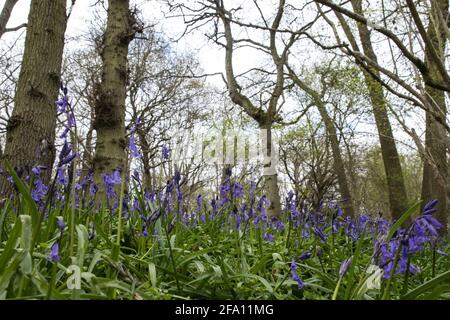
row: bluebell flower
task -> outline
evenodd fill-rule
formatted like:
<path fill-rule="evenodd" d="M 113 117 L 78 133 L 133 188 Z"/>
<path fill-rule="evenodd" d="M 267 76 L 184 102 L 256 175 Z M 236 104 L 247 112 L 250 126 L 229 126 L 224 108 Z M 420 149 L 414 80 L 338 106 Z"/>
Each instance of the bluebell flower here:
<path fill-rule="evenodd" d="M 92 183 L 90 187 L 90 196 L 94 196 L 98 191 L 98 186 L 94 183 Z"/>
<path fill-rule="evenodd" d="M 183 195 L 179 187 L 176 188 L 177 197 L 177 201 L 180 202 L 182 201 L 183 197 Z"/>
<path fill-rule="evenodd" d="M 286 226 L 285 225 L 281 220 L 278 220 L 276 223 L 276 228 L 280 231 L 284 231 Z"/>
<path fill-rule="evenodd" d="M 108 199 L 115 197 L 115 193 L 114 188 L 115 186 L 121 183 L 121 175 L 119 170 L 115 170 L 111 175 L 105 174 L 103 176 L 104 183 L 105 185 L 105 189 Z"/>
<path fill-rule="evenodd" d="M 62 217 L 60 217 L 57 219 L 57 223 L 59 230 L 60 228 L 61 236 L 63 233 L 65 228 L 65 224 Z"/>
<path fill-rule="evenodd" d="M 134 170 L 133 171 L 133 172 L 131 176 L 133 179 L 134 180 L 139 183 L 140 183 L 140 177 L 139 173 L 136 169 Z"/>
<path fill-rule="evenodd" d="M 48 190 L 48 188 L 42 181 L 39 177 L 37 177 L 34 182 L 34 189 L 32 190 L 31 195 L 34 201 L 37 203 L 47 194 Z"/>
<path fill-rule="evenodd" d="M 59 113 L 63 113 L 66 112 L 66 109 L 68 105 L 68 96 L 65 95 L 60 99 L 55 102 L 56 106 L 57 106 L 57 110 Z"/>
<path fill-rule="evenodd" d="M 298 288 L 299 290 L 303 289 L 305 285 L 301 278 L 299 276 L 297 272 L 297 268 L 296 264 L 295 259 L 293 259 L 291 265 L 291 269 L 292 279 L 297 282 Z"/>
<path fill-rule="evenodd" d="M 170 155 L 170 150 L 168 146 L 167 145 L 163 145 L 162 150 L 162 156 L 164 160 L 168 160 Z"/>
<path fill-rule="evenodd" d="M 351 257 L 343 261 L 340 267 L 339 272 L 340 277 L 342 277 L 346 274 L 350 267 L 352 262 L 352 258 Z"/>
<path fill-rule="evenodd" d="M 423 215 L 430 215 L 435 212 L 438 210 L 435 207 L 435 206 L 438 202 L 438 200 L 437 199 L 433 199 L 426 204 L 423 209 Z"/>
<path fill-rule="evenodd" d="M 311 252 L 307 251 L 305 251 L 299 256 L 299 260 L 304 261 L 308 259 L 312 256 Z"/>
<path fill-rule="evenodd" d="M 144 222 L 142 230 L 142 234 L 144 237 L 148 237 L 148 233 L 146 224 Z"/>
<path fill-rule="evenodd" d="M 42 170 L 46 170 L 47 168 L 48 167 L 41 165 L 39 165 L 34 167 L 33 166 L 32 171 L 35 176 L 40 176 L 40 175 L 42 172 Z"/>
<path fill-rule="evenodd" d="M 174 177 L 173 175 L 173 180 L 175 184 L 175 185 L 179 186 L 180 184 L 181 178 L 181 174 L 179 170 L 175 170 Z"/>
<path fill-rule="evenodd" d="M 65 176 L 64 168 L 60 167 L 58 167 L 57 172 L 57 180 L 58 184 L 63 185 L 65 185 L 67 181 L 67 180 Z"/>
<path fill-rule="evenodd" d="M 72 150 L 68 144 L 67 141 L 65 141 L 63 146 L 59 155 L 59 160 L 58 167 L 60 167 L 67 164 L 73 160 L 77 155 L 76 151 L 71 154 Z"/>
<path fill-rule="evenodd" d="M 221 204 L 222 206 L 228 201 L 229 197 L 229 193 L 231 189 L 229 179 L 227 179 L 221 184 L 220 188 Z"/>
<path fill-rule="evenodd" d="M 135 126 L 133 126 L 131 130 L 129 141 L 129 148 L 131 155 L 132 158 L 137 158 L 141 157 L 141 155 L 136 145 L 134 136 Z"/>
<path fill-rule="evenodd" d="M 173 221 L 171 221 L 170 223 L 169 221 L 167 233 L 170 234 L 173 229 L 174 225 Z"/>
<path fill-rule="evenodd" d="M 257 207 L 257 209 L 261 214 L 264 220 L 266 217 L 266 208 L 269 204 L 270 206 L 270 202 L 267 198 L 266 195 L 263 195 L 258 202 Z"/>
<path fill-rule="evenodd" d="M 70 129 L 70 127 L 74 127 L 76 126 L 76 122 L 74 114 L 71 110 L 68 114 L 68 117 L 67 124 Z"/>
<path fill-rule="evenodd" d="M 301 233 L 302 233 L 302 237 L 306 239 L 309 239 L 310 233 L 310 229 L 308 224 L 306 223 L 303 227 Z"/>
<path fill-rule="evenodd" d="M 318 236 L 322 241 L 326 241 L 327 237 L 327 236 L 323 231 L 323 227 L 313 227 L 313 230 L 314 234 Z"/>
<path fill-rule="evenodd" d="M 150 224 L 156 221 L 161 215 L 161 210 L 157 209 L 159 210 L 157 210 L 151 214 L 149 218 L 147 220 L 147 224 Z"/>
<path fill-rule="evenodd" d="M 236 182 L 233 185 L 233 197 L 236 198 L 242 198 L 244 195 L 243 186 L 240 184 Z"/>
<path fill-rule="evenodd" d="M 59 246 L 57 242 L 55 242 L 52 246 L 51 248 L 51 252 L 48 258 L 50 261 L 55 262 L 56 262 L 60 261 L 59 250 Z"/>

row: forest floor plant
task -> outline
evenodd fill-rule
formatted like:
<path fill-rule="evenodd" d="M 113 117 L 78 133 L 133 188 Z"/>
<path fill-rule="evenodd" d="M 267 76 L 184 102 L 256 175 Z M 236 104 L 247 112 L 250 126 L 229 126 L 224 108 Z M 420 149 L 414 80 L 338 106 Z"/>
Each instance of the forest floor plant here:
<path fill-rule="evenodd" d="M 97 189 L 90 174 L 83 176 L 73 166 L 77 155 L 65 139 L 68 131 L 62 135 L 64 144 L 60 154 L 55 177 L 48 187 L 39 178 L 44 167 L 35 166 L 32 177 L 22 177 L 20 169 L 7 167 L 4 172 L 17 191 L 15 196 L 5 201 L 0 210 L 0 299 L 293 299 L 450 299 L 450 266 L 448 237 L 440 233 L 441 225 L 434 217 L 436 200 L 426 204 L 422 213 L 418 202 L 393 223 L 380 216 L 362 214 L 353 219 L 344 216 L 337 203 L 322 204 L 320 210 L 312 210 L 295 198 L 292 192 L 286 196 L 282 216 L 271 220 L 266 213 L 269 203 L 265 195 L 258 195 L 254 181 L 245 186 L 229 179 L 224 182 L 218 194 L 210 197 L 198 195 L 195 205 L 190 205 L 183 196 L 180 184 L 182 177 L 178 170 L 164 187 L 158 190 L 144 190 L 138 172 L 134 171 L 130 178 L 120 169 L 104 176 L 105 201 L 95 201 Z M 67 89 L 62 87 L 64 97 L 58 103 L 59 111 L 68 114 L 67 130 L 75 126 L 67 96 Z M 131 131 L 129 152 L 131 157 L 140 157 Z M 169 152 L 165 146 L 162 157 L 169 158 Z"/>

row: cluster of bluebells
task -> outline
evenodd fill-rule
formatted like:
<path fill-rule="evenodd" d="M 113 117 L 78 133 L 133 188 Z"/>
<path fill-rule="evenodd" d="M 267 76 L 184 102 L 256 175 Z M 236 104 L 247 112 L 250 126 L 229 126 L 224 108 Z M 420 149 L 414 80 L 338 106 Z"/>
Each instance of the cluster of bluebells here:
<path fill-rule="evenodd" d="M 61 90 L 63 94 L 62 98 L 56 101 L 56 105 L 58 114 L 66 114 L 66 121 L 64 130 L 60 137 L 63 141 L 63 145 L 59 154 L 58 159 L 55 178 L 50 186 L 44 184 L 41 177 L 43 171 L 49 168 L 39 164 L 32 168 L 33 180 L 33 187 L 31 193 L 33 200 L 42 208 L 44 204 L 46 197 L 52 197 L 56 194 L 55 198 L 59 200 L 63 199 L 63 193 L 59 187 L 66 188 L 73 179 L 72 175 L 73 171 L 71 165 L 73 161 L 77 156 L 77 153 L 72 150 L 72 148 L 67 141 L 67 135 L 71 128 L 76 125 L 74 115 L 69 100 L 67 87 L 65 87 L 61 82 Z"/>
<path fill-rule="evenodd" d="M 399 229 L 394 237 L 387 243 L 382 240 L 375 239 L 374 258 L 375 262 L 384 272 L 384 278 L 389 278 L 392 274 L 396 274 L 408 272 L 414 274 L 420 272 L 420 269 L 411 262 L 411 256 L 424 250 L 426 245 L 430 244 L 434 249 L 439 239 L 439 230 L 444 226 L 431 215 L 436 211 L 435 206 L 438 200 L 432 200 L 424 206 L 422 214 L 412 221 L 409 227 L 405 229 Z M 397 269 L 393 270 L 395 265 Z"/>
<path fill-rule="evenodd" d="M 293 258 L 291 265 L 291 276 L 301 290 L 305 285 L 298 273 L 296 260 L 302 261 L 321 256 L 321 246 L 339 234 L 356 243 L 362 236 L 374 239 L 373 263 L 383 270 L 385 279 L 394 274 L 407 272 L 416 273 L 421 270 L 411 262 L 411 256 L 423 250 L 427 244 L 436 245 L 442 225 L 433 217 L 436 201 L 432 201 L 425 206 L 422 214 L 413 221 L 408 228 L 399 230 L 389 242 L 383 241 L 392 224 L 380 216 L 371 216 L 363 214 L 355 218 L 348 217 L 335 202 L 327 204 L 321 203 L 319 209 L 301 202 L 291 190 L 287 195 L 281 217 L 270 217 L 267 212 L 271 204 L 265 194 L 257 198 L 255 181 L 247 185 L 232 179 L 230 174 L 221 185 L 217 193 L 208 202 L 202 194 L 196 195 L 194 204 L 190 205 L 183 191 L 184 179 L 178 169 L 162 188 L 153 190 L 143 190 L 139 174 L 135 169 L 129 179 L 119 168 L 110 173 L 102 176 L 106 196 L 113 213 L 121 205 L 124 218 L 134 222 L 139 220 L 138 229 L 140 236 L 147 238 L 155 222 L 163 216 L 167 222 L 167 230 L 169 234 L 178 220 L 184 228 L 196 227 L 209 221 L 219 221 L 223 229 L 232 232 L 236 231 L 245 232 L 250 225 L 259 230 L 264 241 L 273 242 L 289 228 L 293 235 L 297 248 L 299 241 L 313 239 L 317 247 L 314 254 L 308 250 L 302 252 L 297 258 Z M 67 134 L 76 124 L 67 94 L 67 88 L 61 86 L 63 97 L 56 102 L 59 114 L 66 114 L 67 120 L 64 130 L 60 137 L 64 142 L 58 158 L 56 175 L 51 185 L 47 186 L 42 181 L 41 176 L 46 167 L 38 165 L 32 168 L 32 199 L 42 207 L 47 197 L 55 195 L 55 199 L 64 201 L 64 194 L 70 184 L 75 182 L 76 205 L 80 206 L 81 197 L 94 197 L 98 189 L 93 180 L 92 172 L 85 174 L 76 169 L 76 177 L 71 176 L 73 172 L 73 161 L 77 155 L 67 141 Z M 135 141 L 135 134 L 140 122 L 139 118 L 132 126 L 130 130 L 128 150 L 132 159 L 141 157 Z M 118 202 L 117 186 L 131 180 L 135 182 L 138 189 L 124 196 L 122 204 Z M 59 262 L 59 251 L 58 242 L 54 242 L 48 260 L 55 262 Z M 339 273 L 343 278 L 352 264 L 350 257 L 342 262 Z M 161 151 L 164 166 L 170 158 L 170 148 L 165 144 Z M 62 237 L 64 233 L 65 224 L 61 217 L 56 223 Z M 90 229 L 90 237 L 95 234 L 95 224 Z M 135 228 L 136 224 L 130 223 L 130 228 Z M 136 193 L 141 193 L 144 197 L 138 197 Z"/>
<path fill-rule="evenodd" d="M 67 136 L 71 129 L 72 128 L 76 126 L 75 116 L 72 108 L 71 107 L 71 103 L 69 102 L 68 91 L 67 87 L 61 82 L 60 89 L 63 94 L 62 98 L 56 101 L 56 103 L 58 115 L 65 114 L 66 116 L 66 120 L 63 131 L 59 138 L 62 139 L 66 140 Z"/>

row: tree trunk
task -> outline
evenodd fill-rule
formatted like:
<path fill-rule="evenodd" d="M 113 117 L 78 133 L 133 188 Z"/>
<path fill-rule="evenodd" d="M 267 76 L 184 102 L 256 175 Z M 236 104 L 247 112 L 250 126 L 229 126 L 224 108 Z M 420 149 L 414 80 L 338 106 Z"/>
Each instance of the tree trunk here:
<path fill-rule="evenodd" d="M 272 127 L 270 122 L 269 124 L 261 125 L 261 141 L 264 159 L 263 166 L 264 192 L 265 191 L 266 198 L 271 202 L 267 210 L 267 214 L 269 218 L 274 217 L 279 217 L 281 214 L 281 203 L 280 194 L 277 176 L 277 168 L 278 156 L 276 153 L 275 147 L 272 135 Z"/>
<path fill-rule="evenodd" d="M 422 206 L 434 198 L 438 200 L 436 207 L 438 210 L 436 215 L 438 219 L 444 226 L 447 231 L 448 215 L 448 186 L 449 182 L 447 157 L 448 137 L 446 130 L 430 113 L 426 113 L 425 151 L 421 197 L 423 201 Z M 447 0 L 437 0 L 431 2 L 430 21 L 427 32 L 427 34 L 438 55 L 443 63 L 447 38 L 444 26 L 439 22 L 438 13 L 441 12 L 444 17 L 448 17 L 449 5 Z M 425 90 L 430 108 L 445 119 L 447 114 L 445 98 L 445 92 L 426 85 Z M 440 73 L 431 53 L 432 48 L 425 46 L 425 61 L 430 70 L 430 74 L 433 79 L 439 81 L 444 81 Z"/>
<path fill-rule="evenodd" d="M 5 148 L 2 162 L 7 161 L 14 167 L 22 168 L 25 176 L 29 174 L 32 167 L 38 165 L 44 165 L 49 168 L 42 175 L 44 183 L 48 183 L 50 179 L 52 166 L 55 158 L 55 133 L 57 113 L 55 103 L 60 85 L 60 77 L 63 51 L 64 47 L 64 36 L 67 21 L 65 0 L 33 0 L 30 7 L 23 59 L 16 92 L 14 109 L 11 117 L 8 121 Z M 10 186 L 6 180 L 2 179 L 0 186 L 1 193 L 10 194 Z"/>
<path fill-rule="evenodd" d="M 387 110 L 387 103 L 383 91 L 382 85 L 370 76 L 368 73 L 364 73 L 365 81 L 368 89 L 380 141 L 382 155 L 388 188 L 390 208 L 393 219 L 397 219 L 407 210 L 408 206 L 406 191 L 399 155 L 396 146 Z M 377 57 L 373 49 L 371 41 L 370 32 L 366 25 L 357 22 L 360 38 L 364 53 L 371 60 L 377 62 Z M 355 12 L 359 14 L 363 14 L 361 0 L 352 0 L 352 5 Z M 370 70 L 378 77 L 380 77 L 379 71 L 373 68 Z"/>
<path fill-rule="evenodd" d="M 134 37 L 134 20 L 129 9 L 129 0 L 109 0 L 107 25 L 103 41 L 104 45 L 101 55 L 103 64 L 101 82 L 97 89 L 97 100 L 95 106 L 95 115 L 94 128 L 97 133 L 94 162 L 94 179 L 99 189 L 99 199 L 103 198 L 102 196 L 104 188 L 102 174 L 109 174 L 113 171 L 124 165 L 126 156 L 125 150 L 127 145 L 125 133 L 125 108 L 127 77 L 127 64 L 128 46 L 130 42 Z"/>

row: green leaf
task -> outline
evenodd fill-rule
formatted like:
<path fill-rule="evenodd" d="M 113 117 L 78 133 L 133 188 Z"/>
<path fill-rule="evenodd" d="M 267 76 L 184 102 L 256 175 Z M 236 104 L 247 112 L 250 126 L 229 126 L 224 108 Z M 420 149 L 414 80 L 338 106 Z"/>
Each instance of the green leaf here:
<path fill-rule="evenodd" d="M 13 255 L 17 244 L 19 239 L 19 236 L 21 232 L 22 224 L 20 220 L 21 219 L 16 219 L 14 226 L 11 232 L 10 233 L 2 254 L 0 257 L 0 270 L 3 270 L 6 266 Z"/>
<path fill-rule="evenodd" d="M 80 268 L 82 268 L 83 267 L 84 259 L 86 248 L 88 241 L 88 232 L 85 226 L 80 224 L 76 226 L 77 237 L 78 241 L 77 254 L 77 263 Z"/>
<path fill-rule="evenodd" d="M 411 207 L 404 213 L 402 215 L 392 226 L 390 229 L 386 239 L 386 243 L 388 243 L 391 239 L 395 232 L 402 226 L 404 222 L 406 222 L 409 217 L 420 207 L 421 201 L 419 201 Z"/>
<path fill-rule="evenodd" d="M 34 227 L 35 227 L 36 229 L 39 218 L 40 213 L 36 204 L 32 198 L 31 193 L 27 185 L 23 183 L 23 181 L 18 177 L 16 172 L 15 171 L 8 162 L 5 162 L 5 165 L 8 172 L 12 177 L 15 184 L 25 200 L 29 209 L 30 209 Z"/>
<path fill-rule="evenodd" d="M 153 287 L 157 287 L 157 280 L 156 267 L 154 263 L 150 262 L 148 266 L 149 275 L 150 281 Z"/>
<path fill-rule="evenodd" d="M 267 280 L 262 277 L 258 275 L 247 273 L 245 274 L 238 274 L 231 277 L 232 278 L 242 278 L 240 277 L 246 278 L 250 278 L 255 279 L 261 282 L 265 288 L 266 288 L 269 293 L 273 294 L 273 288 Z"/>
<path fill-rule="evenodd" d="M 435 288 L 436 286 L 441 285 L 445 283 L 450 282 L 450 271 L 447 271 L 426 282 L 405 294 L 401 299 L 408 300 L 416 299 L 418 296 L 431 290 Z"/>
<path fill-rule="evenodd" d="M 22 224 L 21 241 L 21 247 L 26 251 L 30 251 L 31 245 L 32 228 L 31 223 L 31 217 L 28 215 L 20 215 L 20 219 Z"/>
<path fill-rule="evenodd" d="M 19 266 L 23 259 L 24 254 L 23 252 L 21 253 L 16 254 L 14 258 L 10 264 L 3 272 L 0 277 L 0 292 L 5 292 L 9 285 L 11 279 L 14 274 L 15 273 L 16 273 Z"/>

